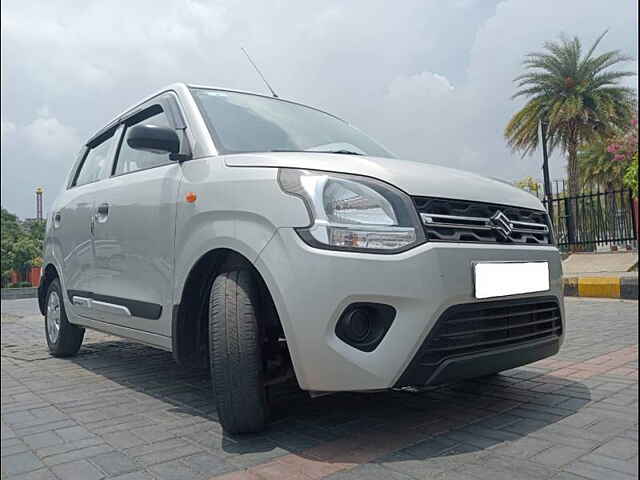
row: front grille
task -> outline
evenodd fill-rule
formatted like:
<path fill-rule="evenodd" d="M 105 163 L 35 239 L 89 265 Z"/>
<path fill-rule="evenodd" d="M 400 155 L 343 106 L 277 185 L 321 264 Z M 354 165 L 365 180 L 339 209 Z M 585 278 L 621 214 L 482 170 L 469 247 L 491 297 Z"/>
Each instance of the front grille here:
<path fill-rule="evenodd" d="M 414 203 L 420 215 L 428 241 L 500 243 L 524 245 L 547 245 L 552 243 L 551 233 L 546 212 L 524 208 L 469 201 L 424 197 L 413 197 Z M 503 213 L 511 230 L 507 235 L 498 228 L 499 224 L 492 220 L 499 212 Z"/>
<path fill-rule="evenodd" d="M 488 352 L 505 347 L 516 346 L 537 340 L 556 339 L 562 335 L 561 311 L 557 299 L 553 297 L 538 297 L 524 299 L 504 300 L 457 305 L 447 309 L 437 321 L 415 356 L 403 379 L 405 385 L 422 383 L 428 380 L 437 369 L 445 360 L 466 355 Z"/>

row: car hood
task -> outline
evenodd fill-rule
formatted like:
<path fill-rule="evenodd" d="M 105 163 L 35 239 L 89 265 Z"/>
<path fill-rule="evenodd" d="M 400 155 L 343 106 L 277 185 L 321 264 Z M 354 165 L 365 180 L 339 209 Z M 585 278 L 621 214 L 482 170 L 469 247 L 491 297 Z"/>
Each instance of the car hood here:
<path fill-rule="evenodd" d="M 474 201 L 516 206 L 540 210 L 544 209 L 541 202 L 530 193 L 501 181 L 481 176 L 476 174 L 426 163 L 387 158 L 353 155 L 304 152 L 271 152 L 265 153 L 233 154 L 224 156 L 225 165 L 232 167 L 275 167 L 320 170 L 367 176 L 387 182 L 414 196 L 424 196 Z"/>

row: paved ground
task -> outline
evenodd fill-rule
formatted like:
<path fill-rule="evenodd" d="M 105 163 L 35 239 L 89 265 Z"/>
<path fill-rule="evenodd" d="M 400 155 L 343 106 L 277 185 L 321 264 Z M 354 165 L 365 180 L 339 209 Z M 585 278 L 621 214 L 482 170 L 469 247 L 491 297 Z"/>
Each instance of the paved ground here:
<path fill-rule="evenodd" d="M 310 400 L 298 392 L 279 392 L 275 410 L 276 422 L 262 435 L 231 437 L 223 434 L 218 423 L 207 373 L 185 370 L 173 364 L 170 354 L 96 333 L 89 333 L 80 354 L 75 359 L 53 359 L 47 354 L 41 317 L 34 315 L 34 300 L 2 301 L 2 479 L 83 479 L 116 478 L 120 480 L 159 479 L 269 479 L 308 478 L 352 479 L 365 478 L 398 480 L 416 478 L 461 479 L 553 479 L 561 480 L 637 478 L 638 465 L 638 303 L 630 301 L 567 299 L 568 339 L 559 355 L 534 365 L 506 372 L 498 377 L 462 383 L 419 393 L 342 394 Z"/>

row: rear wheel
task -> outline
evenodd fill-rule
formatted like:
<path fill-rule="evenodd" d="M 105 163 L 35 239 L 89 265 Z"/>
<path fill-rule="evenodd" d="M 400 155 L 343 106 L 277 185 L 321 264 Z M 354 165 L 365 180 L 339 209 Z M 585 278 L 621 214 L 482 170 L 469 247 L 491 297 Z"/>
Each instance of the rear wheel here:
<path fill-rule="evenodd" d="M 255 279 L 249 270 L 237 270 L 220 274 L 215 278 L 210 292 L 209 311 L 210 366 L 218 413 L 222 427 L 229 433 L 245 433 L 261 431 L 265 426 L 268 415 L 268 407 L 264 382 L 263 367 L 261 352 L 259 323 L 257 317 L 258 293 Z"/>
<path fill-rule="evenodd" d="M 48 346 L 50 353 L 56 357 L 63 357 L 75 355 L 79 350 L 83 340 L 85 330 L 69 323 L 66 314 L 59 279 L 55 278 L 49 285 L 46 298 L 45 333 Z"/>

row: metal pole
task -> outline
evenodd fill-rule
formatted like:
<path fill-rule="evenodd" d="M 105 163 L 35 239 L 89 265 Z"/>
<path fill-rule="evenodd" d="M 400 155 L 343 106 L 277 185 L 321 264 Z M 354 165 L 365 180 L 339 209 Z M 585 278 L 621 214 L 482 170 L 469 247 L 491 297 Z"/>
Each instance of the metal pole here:
<path fill-rule="evenodd" d="M 547 202 L 547 206 L 548 212 L 552 220 L 554 219 L 553 210 L 553 201 L 552 187 L 549 172 L 547 145 L 547 140 L 546 136 L 547 132 L 547 124 L 546 120 L 541 120 L 540 122 L 542 146 L 543 160 L 543 167 L 542 165 L 545 195 Z"/>

